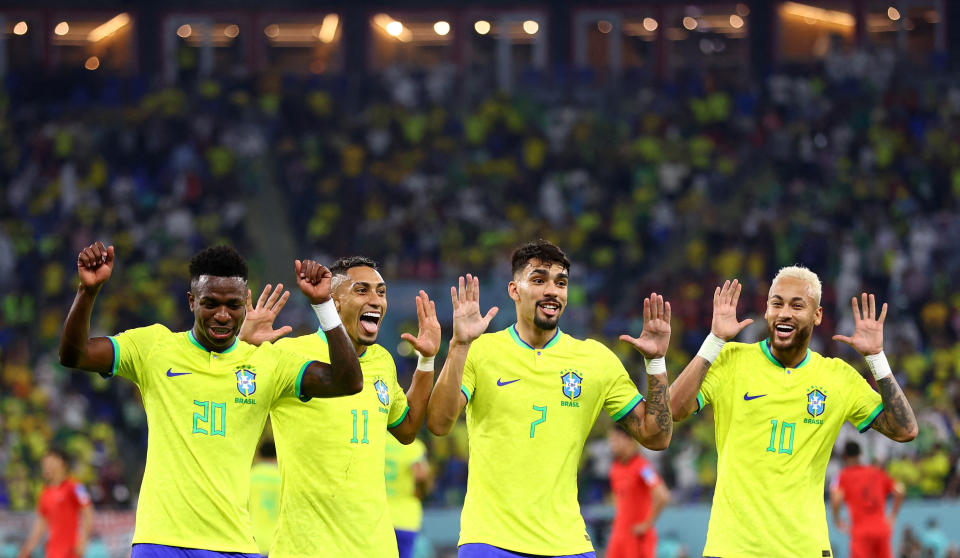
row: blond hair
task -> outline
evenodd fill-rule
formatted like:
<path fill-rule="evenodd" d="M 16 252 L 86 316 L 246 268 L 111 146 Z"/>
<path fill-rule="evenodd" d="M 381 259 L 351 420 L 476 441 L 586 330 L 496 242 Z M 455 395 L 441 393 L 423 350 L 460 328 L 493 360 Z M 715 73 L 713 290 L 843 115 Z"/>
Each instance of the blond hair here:
<path fill-rule="evenodd" d="M 781 268 L 778 272 L 771 283 L 771 287 L 779 280 L 783 278 L 790 278 L 797 279 L 804 282 L 808 287 L 810 296 L 813 298 L 817 306 L 820 306 L 822 291 L 822 284 L 817 274 L 805 267 L 797 265 Z"/>

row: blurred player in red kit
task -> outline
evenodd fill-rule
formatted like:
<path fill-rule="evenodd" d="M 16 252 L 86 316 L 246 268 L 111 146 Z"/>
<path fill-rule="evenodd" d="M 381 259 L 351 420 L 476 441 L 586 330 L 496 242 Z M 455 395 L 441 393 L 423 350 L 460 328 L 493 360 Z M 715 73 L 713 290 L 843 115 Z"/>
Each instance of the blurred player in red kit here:
<path fill-rule="evenodd" d="M 45 558 L 77 558 L 83 556 L 91 532 L 93 517 L 93 511 L 89 495 L 83 485 L 69 477 L 69 462 L 65 453 L 57 449 L 50 449 L 44 457 L 41 463 L 45 486 L 41 492 L 37 508 L 37 516 L 33 527 L 17 558 L 28 558 L 41 540 L 45 531 L 49 531 L 44 554 Z"/>
<path fill-rule="evenodd" d="M 904 488 L 881 468 L 860 463 L 860 446 L 852 441 L 846 444 L 844 450 L 844 468 L 831 488 L 831 503 L 834 523 L 840 531 L 849 533 L 851 543 L 850 558 L 888 558 L 892 557 L 891 546 L 892 527 L 904 496 Z M 840 517 L 841 502 L 846 502 L 850 518 L 849 526 Z M 892 493 L 893 499 L 890 515 L 886 515 L 886 500 Z"/>
<path fill-rule="evenodd" d="M 636 442 L 619 424 L 615 424 L 608 436 L 613 458 L 610 474 L 611 489 L 616 501 L 616 511 L 606 552 L 606 558 L 655 558 L 657 538 L 654 523 L 670 499 L 670 493 L 652 465 L 639 454 Z"/>

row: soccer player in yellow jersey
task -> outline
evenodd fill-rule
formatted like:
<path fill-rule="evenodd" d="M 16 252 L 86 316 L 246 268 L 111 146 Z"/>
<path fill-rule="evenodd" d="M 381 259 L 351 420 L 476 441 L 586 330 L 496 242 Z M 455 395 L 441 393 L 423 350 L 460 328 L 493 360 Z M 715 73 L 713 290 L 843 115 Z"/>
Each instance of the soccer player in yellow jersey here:
<path fill-rule="evenodd" d="M 432 477 L 429 464 L 426 458 L 426 445 L 418 438 L 408 445 L 404 445 L 392 438 L 387 440 L 386 450 L 385 471 L 387 500 L 397 539 L 399 558 L 412 558 L 418 533 L 421 527 L 423 514 L 421 500 L 429 493 Z"/>
<path fill-rule="evenodd" d="M 447 358 L 428 405 L 428 427 L 436 435 L 447 435 L 465 407 L 469 440 L 469 467 L 467 492 L 462 513 L 458 556 L 462 558 L 502 558 L 522 556 L 594 556 L 593 547 L 580 512 L 577 496 L 577 467 L 586 438 L 602 409 L 649 449 L 665 449 L 673 432 L 668 403 L 666 367 L 663 359 L 670 337 L 670 306 L 654 293 L 644 301 L 644 327 L 639 339 L 621 335 L 647 358 L 648 397 L 645 401 L 614 352 L 594 340 L 577 340 L 559 330 L 558 324 L 567 302 L 570 262 L 557 246 L 542 240 L 520 246 L 512 255 L 512 279 L 506 288 L 516 308 L 516 324 L 496 333 L 483 333 L 498 310 L 493 307 L 484 317 L 479 310 L 479 279 L 467 274 L 452 291 L 454 331 Z"/>
<path fill-rule="evenodd" d="M 359 256 L 339 260 L 330 268 L 333 275 L 333 299 L 363 369 L 363 391 L 350 397 L 299 404 L 279 403 L 270 413 L 282 479 L 280 517 L 270 554 L 272 558 L 329 556 L 338 558 L 397 557 L 397 541 L 388 510 L 384 475 L 386 438 L 388 434 L 409 445 L 422 425 L 433 380 L 433 359 L 439 349 L 441 333 L 434 304 L 422 290 L 416 300 L 419 327 L 419 336 L 401 335 L 422 355 L 406 395 L 398 383 L 395 363 L 387 349 L 376 343 L 379 327 L 387 310 L 387 287 L 374 261 Z M 328 340 L 319 332 L 275 342 L 308 358 L 327 361 Z M 240 337 L 255 343 L 278 336 L 284 329 L 272 330 L 277 311 L 250 316 Z M 316 434 L 303 426 L 310 423 L 324 426 Z"/>
<path fill-rule="evenodd" d="M 331 364 L 311 361 L 267 343 L 256 348 L 236 338 L 250 304 L 246 264 L 233 248 L 219 246 L 200 251 L 190 262 L 191 287 L 187 299 L 195 318 L 192 330 L 176 333 L 159 324 L 129 330 L 112 337 L 89 337 L 90 317 L 96 296 L 113 271 L 115 249 L 96 242 L 78 255 L 79 289 L 66 320 L 60 343 L 61 364 L 110 376 L 119 375 L 139 385 L 148 422 L 147 458 L 138 505 L 132 558 L 208 558 L 212 556 L 259 555 L 251 528 L 247 504 L 253 455 L 270 409 L 280 402 L 354 394 L 362 388 L 362 376 L 356 353 L 330 301 L 331 273 L 313 261 L 296 262 L 299 288 L 318 308 L 318 317 L 330 343 Z M 326 424 L 303 424 L 304 432 L 321 432 Z"/>
<path fill-rule="evenodd" d="M 811 270 L 796 266 L 780 269 L 769 290 L 765 315 L 769 338 L 750 344 L 729 342 L 753 320 L 737 321 L 736 308 L 742 286 L 735 280 L 715 289 L 711 332 L 698 353 L 670 387 L 673 419 L 682 420 L 709 404 L 713 405 L 718 463 L 718 473 L 704 556 L 728 558 L 821 558 L 834 556 L 829 542 L 823 494 L 826 466 L 843 421 L 849 421 L 862 432 L 872 428 L 897 441 L 908 442 L 917 435 L 917 421 L 883 354 L 883 326 L 888 306 L 884 304 L 878 316 L 874 295 L 862 294 L 862 310 L 855 296 L 851 301 L 855 326 L 853 336 L 834 335 L 833 339 L 850 345 L 864 356 L 878 383 L 879 395 L 860 374 L 843 360 L 823 357 L 809 349 L 811 333 L 822 320 L 820 279 Z"/>

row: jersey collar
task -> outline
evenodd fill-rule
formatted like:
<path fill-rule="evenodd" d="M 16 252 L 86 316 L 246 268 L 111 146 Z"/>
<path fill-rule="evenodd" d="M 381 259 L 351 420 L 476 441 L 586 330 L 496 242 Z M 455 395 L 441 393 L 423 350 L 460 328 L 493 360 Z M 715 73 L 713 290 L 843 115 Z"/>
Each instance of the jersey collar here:
<path fill-rule="evenodd" d="M 198 348 L 206 352 L 217 352 L 209 350 L 201 344 L 199 342 L 195 337 L 191 328 L 188 332 L 188 337 L 192 344 Z M 225 350 L 218 352 L 221 354 L 229 353 L 237 347 L 239 341 L 237 337 L 235 337 L 233 344 Z"/>
<path fill-rule="evenodd" d="M 764 354 L 773 364 L 781 368 L 786 368 L 773 356 L 769 345 L 771 341 L 767 338 L 759 343 Z M 811 352 L 808 347 L 804 359 L 796 366 L 792 369 L 798 369 L 809 363 L 811 356 Z"/>
<path fill-rule="evenodd" d="M 318 328 L 317 333 L 318 336 L 326 343 L 327 343 L 327 338 L 324 331 L 323 332 L 322 328 Z M 365 347 L 363 351 L 359 354 L 357 355 L 358 359 L 364 356 L 367 352 L 367 348 Z"/>
<path fill-rule="evenodd" d="M 512 324 L 508 329 L 512 338 L 516 344 L 524 348 L 533 350 L 535 348 L 521 339 L 516 329 L 516 324 Z M 558 328 L 553 337 L 544 345 L 543 349 L 549 348 L 555 345 L 562 335 L 562 331 Z"/>

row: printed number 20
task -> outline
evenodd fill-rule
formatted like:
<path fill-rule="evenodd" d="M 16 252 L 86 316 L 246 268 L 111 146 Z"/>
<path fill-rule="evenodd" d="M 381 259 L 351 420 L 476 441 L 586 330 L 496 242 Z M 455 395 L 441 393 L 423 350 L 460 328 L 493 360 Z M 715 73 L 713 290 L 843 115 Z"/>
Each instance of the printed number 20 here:
<path fill-rule="evenodd" d="M 775 419 L 771 419 L 771 426 L 770 443 L 766 451 L 778 453 L 792 454 L 795 429 L 796 423 L 784 422 L 780 423 L 779 452 L 775 446 L 778 421 Z M 786 436 L 787 430 L 789 430 L 789 440 Z M 787 442 L 785 446 L 785 441 Z"/>
<path fill-rule="evenodd" d="M 541 414 L 540 418 L 536 419 L 531 423 L 530 432 L 530 438 L 534 438 L 535 434 L 535 430 L 536 426 L 546 421 L 547 407 L 534 405 L 532 410 L 539 411 Z"/>
<path fill-rule="evenodd" d="M 197 412 L 193 412 L 193 426 L 192 433 L 197 434 L 203 434 L 213 436 L 225 436 L 225 421 L 226 403 L 219 403 L 207 401 L 200 401 L 194 400 L 194 405 L 202 409 L 202 414 Z M 200 426 L 209 426 L 209 431 Z"/>

